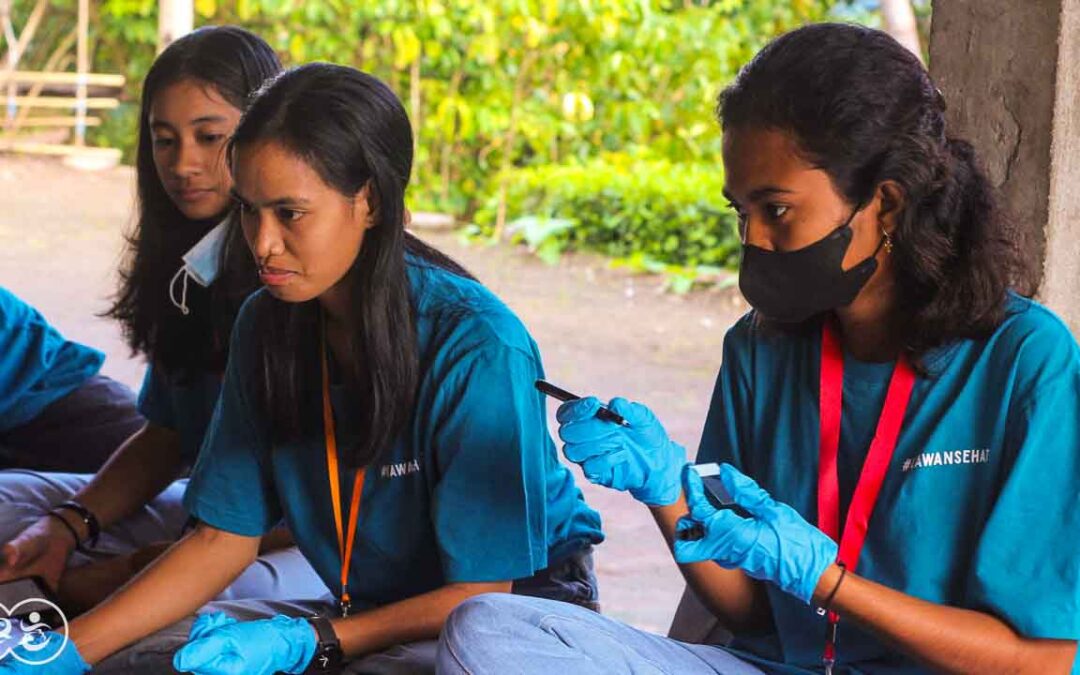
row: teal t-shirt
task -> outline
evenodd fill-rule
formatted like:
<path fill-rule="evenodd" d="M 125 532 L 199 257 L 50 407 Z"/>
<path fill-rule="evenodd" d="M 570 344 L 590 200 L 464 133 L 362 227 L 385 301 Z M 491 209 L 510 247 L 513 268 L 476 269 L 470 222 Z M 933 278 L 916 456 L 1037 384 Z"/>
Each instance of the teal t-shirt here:
<path fill-rule="evenodd" d="M 410 259 L 408 273 L 416 316 L 421 372 L 413 415 L 401 437 L 366 473 L 348 587 L 355 606 L 368 607 L 399 601 L 456 582 L 481 582 L 524 578 L 589 545 L 602 541 L 599 515 L 586 505 L 568 470 L 560 462 L 546 426 L 545 402 L 533 385 L 543 374 L 538 348 L 514 313 L 480 284 Z M 328 483 L 324 439 L 321 431 L 301 441 L 271 447 L 268 424 L 257 403 L 259 368 L 253 332 L 258 313 L 277 300 L 261 291 L 247 301 L 235 325 L 223 390 L 184 500 L 191 515 L 216 528 L 248 536 L 262 535 L 283 517 L 304 554 L 332 591 L 340 588 L 340 560 Z M 331 397 L 340 448 L 357 436 L 349 410 L 358 403 L 345 387 L 334 386 Z M 352 473 L 342 472 L 342 510 L 347 518 Z"/>
<path fill-rule="evenodd" d="M 186 377 L 168 372 L 160 366 L 152 364 L 147 368 L 138 399 L 138 411 L 152 424 L 175 431 L 179 435 L 183 457 L 188 464 L 193 464 L 199 452 L 222 386 L 222 373 L 199 373 Z"/>
<path fill-rule="evenodd" d="M 930 353 L 925 360 L 931 376 L 917 379 L 892 461 L 872 515 L 857 574 L 923 600 L 994 614 L 1027 638 L 1080 639 L 1080 349 L 1064 324 L 1043 306 L 1015 295 L 1010 297 L 1008 318 L 988 339 L 959 341 Z M 769 333 L 756 326 L 751 313 L 738 322 L 725 337 L 723 360 L 697 462 L 729 462 L 755 479 L 778 500 L 792 506 L 811 523 L 817 523 L 816 486 L 818 467 L 820 336 Z M 770 672 L 819 671 L 826 620 L 800 601 L 767 584 L 774 629 L 763 636 L 737 636 L 732 649 L 754 657 Z M 839 465 L 841 514 L 845 514 L 879 417 L 893 364 L 859 362 L 846 355 Z M 914 673 L 926 670 L 853 625 L 840 622 L 838 673 Z"/>
<path fill-rule="evenodd" d="M 55 401 L 72 392 L 99 372 L 106 356 L 99 351 L 65 339 L 39 312 L 0 286 L 0 432 L 5 432 L 29 422 Z"/>

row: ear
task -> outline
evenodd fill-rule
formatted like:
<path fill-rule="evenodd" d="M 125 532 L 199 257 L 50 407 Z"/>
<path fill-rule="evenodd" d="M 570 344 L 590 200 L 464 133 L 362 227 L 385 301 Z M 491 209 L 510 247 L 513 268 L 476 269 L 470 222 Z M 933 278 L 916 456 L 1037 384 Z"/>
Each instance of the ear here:
<path fill-rule="evenodd" d="M 886 180 L 878 185 L 875 196 L 879 206 L 877 215 L 879 224 L 883 231 L 891 234 L 894 229 L 906 203 L 906 195 L 901 185 L 893 180 Z"/>
<path fill-rule="evenodd" d="M 369 180 L 356 194 L 353 198 L 353 212 L 357 220 L 362 220 L 362 228 L 369 229 L 377 224 L 378 220 L 378 204 L 374 194 L 371 190 L 371 183 Z"/>

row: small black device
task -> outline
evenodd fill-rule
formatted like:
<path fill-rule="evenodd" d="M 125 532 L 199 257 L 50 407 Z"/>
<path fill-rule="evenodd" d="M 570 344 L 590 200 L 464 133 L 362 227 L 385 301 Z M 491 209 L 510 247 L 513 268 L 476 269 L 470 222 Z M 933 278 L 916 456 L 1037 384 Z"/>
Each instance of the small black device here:
<path fill-rule="evenodd" d="M 734 503 L 719 477 L 719 465 L 715 463 L 693 465 L 693 469 L 697 472 L 705 489 L 706 496 L 712 506 L 719 510 L 730 510 L 741 517 L 748 518 L 753 516 L 743 508 Z M 703 526 L 697 524 L 693 526 L 676 532 L 676 539 L 684 541 L 694 541 L 704 538 L 705 532 Z"/>
<path fill-rule="evenodd" d="M 545 395 L 555 398 L 563 402 L 567 402 L 580 399 L 581 397 L 558 387 L 542 379 L 538 379 L 535 383 L 536 388 Z M 602 405 L 597 412 L 596 416 L 601 419 L 623 426 L 629 426 L 626 420 L 620 415 Z"/>
<path fill-rule="evenodd" d="M 304 672 L 312 674 L 331 673 L 338 672 L 343 660 L 343 652 L 330 619 L 322 616 L 313 616 L 306 618 L 316 632 L 318 643 L 313 657 L 308 667 Z"/>

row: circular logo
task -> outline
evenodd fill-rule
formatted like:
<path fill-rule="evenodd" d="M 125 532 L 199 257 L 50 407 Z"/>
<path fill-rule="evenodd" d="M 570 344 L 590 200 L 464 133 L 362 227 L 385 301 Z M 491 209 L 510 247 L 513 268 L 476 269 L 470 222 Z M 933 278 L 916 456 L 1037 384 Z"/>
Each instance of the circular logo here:
<path fill-rule="evenodd" d="M 57 605 L 48 600 L 40 598 L 27 598 L 9 608 L 0 603 L 0 611 L 4 612 L 0 620 L 0 663 L 9 656 L 27 665 L 44 665 L 58 658 L 69 642 L 67 635 L 68 623 L 65 615 Z"/>

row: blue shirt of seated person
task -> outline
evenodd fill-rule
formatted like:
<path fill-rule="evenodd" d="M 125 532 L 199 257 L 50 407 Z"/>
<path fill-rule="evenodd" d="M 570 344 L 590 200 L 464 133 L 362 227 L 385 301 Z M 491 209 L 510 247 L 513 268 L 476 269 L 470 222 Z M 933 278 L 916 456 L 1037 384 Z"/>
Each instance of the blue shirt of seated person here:
<path fill-rule="evenodd" d="M 532 384 L 544 374 L 537 346 L 516 316 L 482 285 L 410 257 L 407 270 L 415 312 L 421 371 L 413 416 L 399 439 L 367 468 L 348 583 L 353 604 L 362 608 L 390 603 L 431 591 L 447 584 L 523 579 L 603 540 L 598 514 L 587 506 L 569 471 L 560 463 L 546 426 L 544 401 Z M 235 326 L 223 390 L 184 501 L 193 516 L 218 529 L 252 537 L 265 533 L 284 517 L 301 549 L 331 590 L 340 588 L 340 558 L 329 489 L 326 453 L 320 420 L 303 440 L 272 447 L 268 421 L 256 402 L 260 373 L 254 332 L 259 313 L 275 300 L 262 290 L 247 301 Z M 331 395 L 339 449 L 359 435 L 349 411 L 358 404 L 358 397 L 338 381 L 331 363 Z M 341 479 L 343 510 L 347 515 L 353 474 L 345 469 Z"/>

